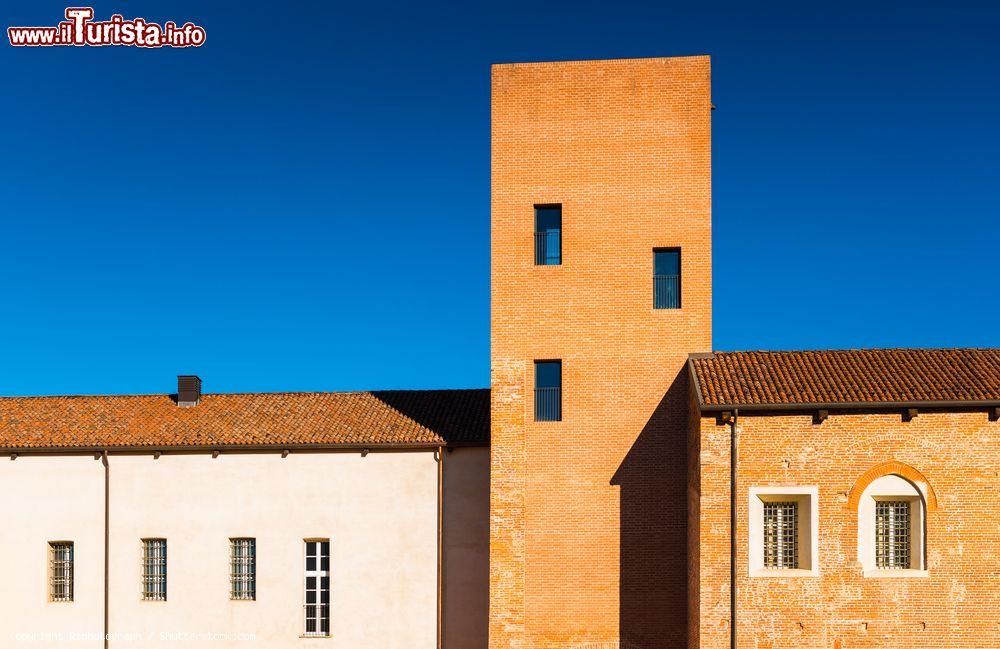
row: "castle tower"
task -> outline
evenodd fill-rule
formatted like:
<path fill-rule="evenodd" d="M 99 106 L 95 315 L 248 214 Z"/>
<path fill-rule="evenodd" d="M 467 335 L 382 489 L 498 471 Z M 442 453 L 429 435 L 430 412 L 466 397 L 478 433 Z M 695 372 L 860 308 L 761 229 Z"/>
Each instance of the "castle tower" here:
<path fill-rule="evenodd" d="M 492 277 L 491 318 L 492 414 L 490 589 L 490 648 L 595 647 L 682 647 L 687 637 L 687 496 L 688 353 L 711 350 L 711 128 L 710 63 L 707 57 L 496 65 L 492 72 Z"/>

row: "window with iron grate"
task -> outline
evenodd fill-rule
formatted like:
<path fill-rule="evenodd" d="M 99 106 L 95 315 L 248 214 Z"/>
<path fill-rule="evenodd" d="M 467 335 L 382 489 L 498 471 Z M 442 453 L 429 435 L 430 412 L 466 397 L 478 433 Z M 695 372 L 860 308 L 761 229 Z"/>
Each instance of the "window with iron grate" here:
<path fill-rule="evenodd" d="M 763 506 L 764 523 L 763 523 L 764 541 L 763 545 L 764 557 L 763 566 L 769 569 L 798 569 L 798 502 L 766 502 Z"/>
<path fill-rule="evenodd" d="M 875 551 L 876 567 L 880 569 L 909 569 L 911 565 L 911 502 L 907 500 L 880 500 L 875 503 L 876 507 L 875 534 L 876 534 Z"/>
<path fill-rule="evenodd" d="M 49 544 L 50 568 L 50 599 L 54 602 L 73 602 L 74 580 L 74 544 L 70 542 L 53 542 Z"/>

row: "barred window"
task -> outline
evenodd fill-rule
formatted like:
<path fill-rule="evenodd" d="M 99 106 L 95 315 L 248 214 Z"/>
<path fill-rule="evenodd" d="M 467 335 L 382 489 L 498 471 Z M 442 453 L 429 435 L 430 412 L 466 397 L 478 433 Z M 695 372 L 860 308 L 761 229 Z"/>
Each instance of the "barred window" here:
<path fill-rule="evenodd" d="M 304 635 L 311 636 L 328 636 L 330 632 L 329 622 L 330 618 L 330 579 L 329 566 L 330 558 L 329 554 L 330 544 L 328 540 L 305 540 L 305 576 Z"/>
<path fill-rule="evenodd" d="M 143 589 L 143 600 L 166 601 L 167 597 L 167 541 L 163 539 L 143 539 L 143 569 L 142 573 Z"/>
<path fill-rule="evenodd" d="M 764 557 L 763 566 L 768 569 L 798 569 L 798 502 L 790 502 L 764 502 L 763 507 L 764 523 L 763 527 L 764 539 L 763 547 Z"/>
<path fill-rule="evenodd" d="M 906 500 L 890 501 L 878 500 L 876 504 L 876 542 L 875 546 L 876 554 L 876 567 L 880 569 L 909 569 L 911 565 L 911 533 L 910 529 L 911 521 L 911 502 Z"/>
<path fill-rule="evenodd" d="M 50 600 L 56 602 L 73 602 L 74 576 L 74 544 L 70 542 L 53 542 L 49 544 L 50 566 Z"/>
<path fill-rule="evenodd" d="M 255 548 L 255 538 L 232 538 L 231 543 L 231 599 L 238 600 L 255 600 L 256 553 Z"/>

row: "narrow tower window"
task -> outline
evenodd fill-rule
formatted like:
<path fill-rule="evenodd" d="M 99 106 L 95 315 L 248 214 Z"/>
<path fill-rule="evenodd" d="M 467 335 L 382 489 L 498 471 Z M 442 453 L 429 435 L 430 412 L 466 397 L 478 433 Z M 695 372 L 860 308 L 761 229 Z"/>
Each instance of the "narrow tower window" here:
<path fill-rule="evenodd" d="M 231 599 L 238 600 L 255 600 L 256 559 L 255 538 L 233 538 L 231 542 Z"/>
<path fill-rule="evenodd" d="M 51 542 L 50 547 L 50 599 L 55 602 L 73 602 L 74 574 L 74 546 L 72 542 Z"/>
<path fill-rule="evenodd" d="M 143 539 L 143 599 L 153 601 L 166 601 L 167 597 L 167 543 L 165 539 Z"/>
<path fill-rule="evenodd" d="M 681 305 L 681 276 L 680 249 L 656 249 L 654 253 L 654 309 L 679 309 Z"/>
<path fill-rule="evenodd" d="M 544 361 L 535 361 L 535 421 L 562 421 L 562 406 L 561 391 L 562 383 L 561 360 L 548 360 Z"/>
<path fill-rule="evenodd" d="M 304 607 L 305 619 L 304 636 L 328 636 L 330 632 L 330 600 L 329 551 L 330 545 L 329 540 L 306 540 L 305 545 L 305 603 Z"/>
<path fill-rule="evenodd" d="M 561 246 L 562 210 L 561 205 L 535 205 L 535 265 L 561 265 Z"/>

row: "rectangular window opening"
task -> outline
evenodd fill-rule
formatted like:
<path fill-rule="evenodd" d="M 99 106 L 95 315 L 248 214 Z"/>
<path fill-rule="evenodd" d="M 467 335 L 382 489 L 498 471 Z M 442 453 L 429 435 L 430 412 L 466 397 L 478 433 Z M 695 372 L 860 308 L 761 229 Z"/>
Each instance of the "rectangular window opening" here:
<path fill-rule="evenodd" d="M 764 554 L 764 567 L 770 569 L 798 569 L 798 502 L 791 502 L 765 502 L 763 506 L 764 520 L 763 530 L 764 538 L 763 550 Z"/>
<path fill-rule="evenodd" d="M 143 600 L 152 601 L 166 601 L 167 597 L 167 541 L 163 539 L 143 539 L 143 568 L 142 572 L 143 588 Z"/>
<path fill-rule="evenodd" d="M 681 305 L 681 249 L 674 248 L 670 249 L 654 249 L 654 257 L 653 300 L 655 309 L 679 309 Z"/>
<path fill-rule="evenodd" d="M 305 540 L 305 593 L 304 616 L 304 635 L 325 637 L 330 635 L 330 544 L 329 540 Z"/>
<path fill-rule="evenodd" d="M 904 500 L 899 501 L 876 501 L 876 546 L 876 567 L 880 569 L 909 569 L 911 565 L 911 502 Z"/>
<path fill-rule="evenodd" d="M 256 560 L 255 538 L 234 538 L 230 539 L 231 547 L 231 600 L 255 600 Z"/>
<path fill-rule="evenodd" d="M 51 542 L 49 546 L 50 566 L 50 599 L 54 602 L 72 602 L 74 586 L 74 544 L 70 542 Z"/>
<path fill-rule="evenodd" d="M 535 361 L 535 421 L 562 421 L 562 404 L 561 393 L 562 383 L 561 360 Z"/>
<path fill-rule="evenodd" d="M 562 261 L 561 251 L 562 205 L 535 205 L 535 265 L 561 265 Z"/>

